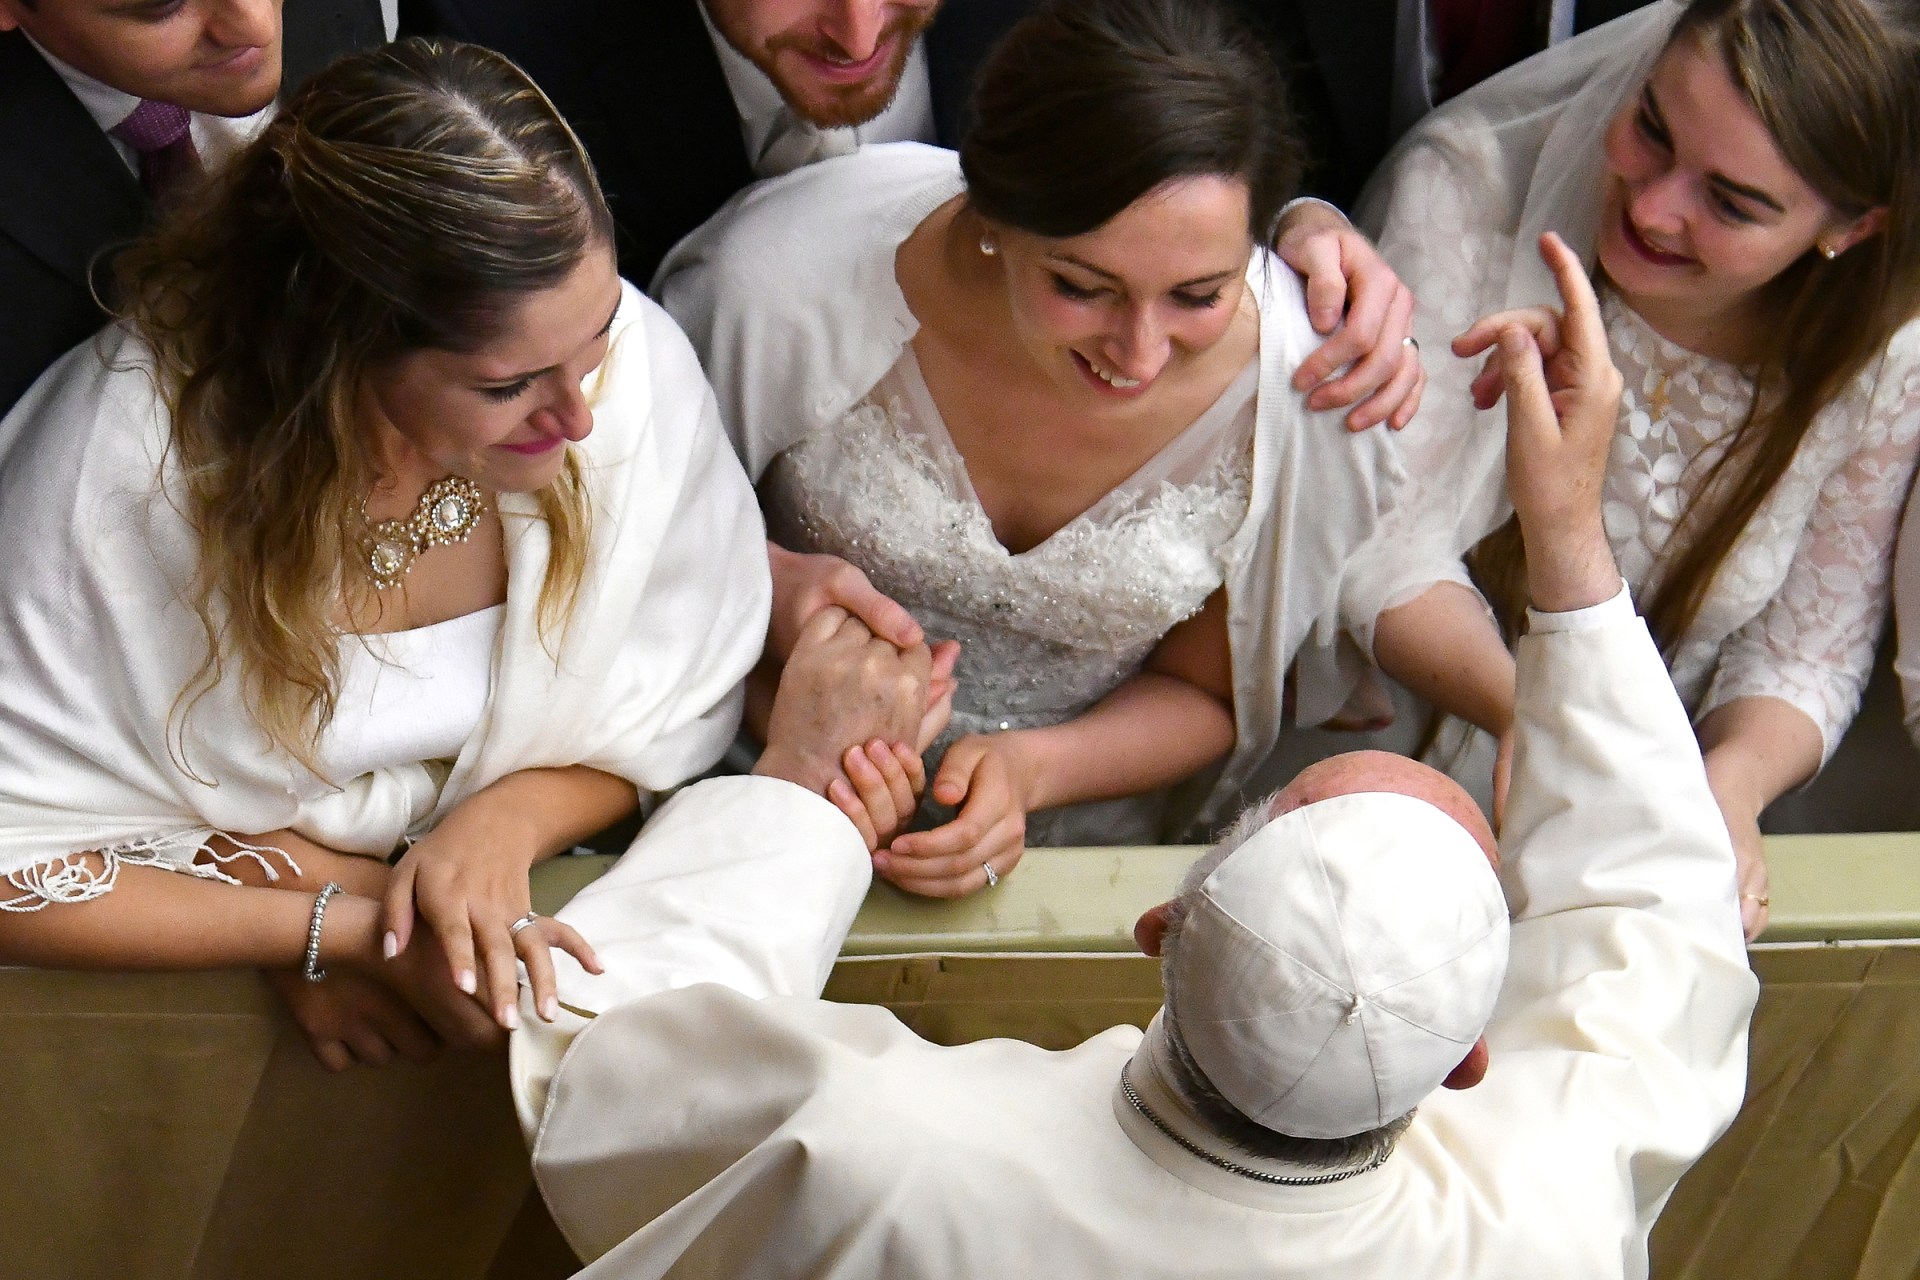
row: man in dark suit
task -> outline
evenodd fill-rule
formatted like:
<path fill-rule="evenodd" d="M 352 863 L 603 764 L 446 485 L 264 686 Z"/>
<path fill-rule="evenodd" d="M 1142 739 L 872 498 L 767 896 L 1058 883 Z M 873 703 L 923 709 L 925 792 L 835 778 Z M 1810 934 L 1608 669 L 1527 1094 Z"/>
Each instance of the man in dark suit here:
<path fill-rule="evenodd" d="M 0 0 L 0 190 L 0 415 L 6 412 L 47 365 L 99 328 L 104 317 L 95 297 L 107 295 L 106 251 L 137 236 L 149 218 L 155 198 L 220 158 L 258 127 L 281 86 L 356 47 L 385 39 L 378 0 L 295 0 L 282 30 L 281 0 L 193 0 L 175 7 L 126 5 L 103 0 Z"/>

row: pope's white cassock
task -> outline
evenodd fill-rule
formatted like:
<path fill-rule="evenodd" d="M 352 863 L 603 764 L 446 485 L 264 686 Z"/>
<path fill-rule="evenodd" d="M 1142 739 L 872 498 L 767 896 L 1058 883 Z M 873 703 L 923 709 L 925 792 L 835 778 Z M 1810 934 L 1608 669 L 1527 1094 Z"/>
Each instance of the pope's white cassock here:
<path fill-rule="evenodd" d="M 1732 1119 L 1742 1098 L 1747 1023 L 1758 989 L 1745 962 L 1728 837 L 1666 670 L 1625 594 L 1601 606 L 1537 619 L 1519 654 L 1519 740 L 1501 871 L 1514 913 L 1509 974 L 1488 1033 L 1492 1067 L 1478 1088 L 1431 1095 L 1383 1166 L 1325 1185 L 1275 1185 L 1216 1163 L 1285 1176 L 1310 1172 L 1222 1149 L 1158 1082 L 1137 1029 L 1114 1028 L 1065 1053 L 1000 1040 L 953 1048 L 925 1044 L 883 1010 L 813 1000 L 866 882 L 866 859 L 849 823 L 800 788 L 756 778 L 699 784 L 657 816 L 627 859 L 564 914 L 599 945 L 609 976 L 567 975 L 567 1002 L 598 1015 L 515 1035 L 515 1084 L 544 1196 L 591 1278 L 674 1276 L 919 1278 L 1312 1277 L 1552 1280 L 1645 1276 L 1647 1232 L 1678 1177 Z M 1122 1068 L 1178 1138 L 1151 1125 L 1121 1093 Z"/>

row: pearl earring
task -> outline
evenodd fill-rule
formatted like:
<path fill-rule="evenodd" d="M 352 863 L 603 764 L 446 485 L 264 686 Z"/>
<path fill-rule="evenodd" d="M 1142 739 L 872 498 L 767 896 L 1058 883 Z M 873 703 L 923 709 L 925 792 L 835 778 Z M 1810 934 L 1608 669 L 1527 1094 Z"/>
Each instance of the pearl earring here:
<path fill-rule="evenodd" d="M 996 255 L 998 251 L 998 244 L 990 232 L 982 235 L 979 241 L 979 249 L 982 254 L 990 257 Z"/>
<path fill-rule="evenodd" d="M 1826 260 L 1831 261 L 1838 257 L 1839 250 L 1827 243 L 1821 242 L 1817 244 L 1818 250 Z"/>

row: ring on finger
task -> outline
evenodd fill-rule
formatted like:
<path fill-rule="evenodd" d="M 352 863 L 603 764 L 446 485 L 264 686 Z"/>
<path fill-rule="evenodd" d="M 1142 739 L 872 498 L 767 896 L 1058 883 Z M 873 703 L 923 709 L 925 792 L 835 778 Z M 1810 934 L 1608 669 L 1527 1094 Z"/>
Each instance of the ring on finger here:
<path fill-rule="evenodd" d="M 990 889 L 996 887 L 1000 881 L 1000 874 L 988 863 L 983 863 L 981 868 L 985 875 L 986 881 L 986 888 Z"/>
<path fill-rule="evenodd" d="M 512 922 L 509 927 L 509 936 L 515 938 L 524 930 L 536 924 L 539 918 L 537 913 L 530 910 L 526 914 Z"/>
<path fill-rule="evenodd" d="M 1766 895 L 1750 893 L 1744 893 L 1740 895 L 1743 900 L 1751 901 L 1755 903 L 1758 907 L 1765 908 L 1770 906 L 1770 897 Z"/>
<path fill-rule="evenodd" d="M 1417 356 L 1420 348 L 1420 345 L 1415 337 L 1409 335 L 1403 338 L 1403 345 L 1412 349 Z"/>

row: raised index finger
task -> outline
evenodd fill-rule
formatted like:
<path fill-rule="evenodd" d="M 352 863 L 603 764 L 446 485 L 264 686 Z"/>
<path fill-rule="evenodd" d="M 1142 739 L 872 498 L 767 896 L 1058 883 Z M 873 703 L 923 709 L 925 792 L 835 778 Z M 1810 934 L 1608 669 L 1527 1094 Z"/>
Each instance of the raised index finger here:
<path fill-rule="evenodd" d="M 1564 347 L 1582 361 L 1607 355 L 1608 343 L 1597 299 L 1584 264 L 1557 233 L 1549 231 L 1541 234 L 1540 253 L 1553 273 L 1564 305 L 1561 340 Z"/>

